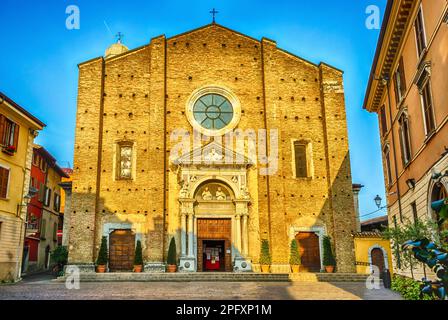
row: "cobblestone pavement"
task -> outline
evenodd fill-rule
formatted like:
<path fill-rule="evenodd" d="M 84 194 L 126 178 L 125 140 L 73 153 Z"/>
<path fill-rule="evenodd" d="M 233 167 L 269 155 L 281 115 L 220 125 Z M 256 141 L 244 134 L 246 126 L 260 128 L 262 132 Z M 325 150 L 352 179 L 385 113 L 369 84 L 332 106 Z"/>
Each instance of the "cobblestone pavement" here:
<path fill-rule="evenodd" d="M 80 290 L 67 290 L 64 283 L 53 282 L 49 276 L 41 275 L 32 277 L 14 285 L 0 285 L 0 300 L 11 299 L 40 300 L 44 299 L 59 300 L 72 300 L 131 299 L 136 300 L 168 299 L 172 300 L 179 299 L 196 299 L 241 300 L 255 300 L 259 299 L 268 300 L 379 300 L 402 300 L 399 294 L 383 288 L 379 290 L 368 290 L 364 283 L 282 282 L 131 282 L 114 282 L 80 283 Z"/>

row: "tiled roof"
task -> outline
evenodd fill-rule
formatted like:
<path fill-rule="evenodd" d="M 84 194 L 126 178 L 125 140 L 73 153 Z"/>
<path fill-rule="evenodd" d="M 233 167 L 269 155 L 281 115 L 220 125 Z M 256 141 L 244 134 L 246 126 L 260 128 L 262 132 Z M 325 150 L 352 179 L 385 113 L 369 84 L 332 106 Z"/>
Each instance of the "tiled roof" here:
<path fill-rule="evenodd" d="M 353 237 L 364 238 L 383 238 L 382 234 L 379 232 L 357 232 L 352 234 Z"/>

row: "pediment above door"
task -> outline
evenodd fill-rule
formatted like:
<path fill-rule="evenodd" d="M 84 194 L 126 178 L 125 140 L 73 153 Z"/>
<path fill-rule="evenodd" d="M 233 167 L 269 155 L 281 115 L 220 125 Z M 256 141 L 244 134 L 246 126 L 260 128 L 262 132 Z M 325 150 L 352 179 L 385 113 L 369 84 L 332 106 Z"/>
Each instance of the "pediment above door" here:
<path fill-rule="evenodd" d="M 174 160 L 173 159 L 173 164 L 181 166 L 199 165 L 216 166 L 229 166 L 248 167 L 253 165 L 253 161 L 241 153 L 235 151 L 225 147 L 221 144 L 215 141 L 213 141 L 199 148 L 194 149 L 190 152 L 185 154 Z"/>

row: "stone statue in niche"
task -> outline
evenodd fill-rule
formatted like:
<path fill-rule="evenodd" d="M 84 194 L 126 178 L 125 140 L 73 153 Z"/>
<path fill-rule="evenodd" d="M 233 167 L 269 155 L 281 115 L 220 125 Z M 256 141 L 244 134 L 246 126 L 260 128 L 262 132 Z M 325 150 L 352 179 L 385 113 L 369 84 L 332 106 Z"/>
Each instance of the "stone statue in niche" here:
<path fill-rule="evenodd" d="M 221 187 L 218 187 L 218 188 L 216 192 L 216 200 L 220 201 L 224 201 L 227 200 L 227 197 L 225 193 L 223 192 Z"/>
<path fill-rule="evenodd" d="M 208 187 L 206 187 L 202 194 L 202 199 L 208 201 L 213 200 L 213 197 Z"/>
<path fill-rule="evenodd" d="M 250 195 L 249 191 L 247 187 L 243 187 L 242 189 L 241 187 L 241 198 L 245 200 L 250 200 Z"/>
<path fill-rule="evenodd" d="M 188 198 L 189 196 L 189 185 L 186 181 L 185 184 L 184 182 L 181 190 L 180 193 L 179 197 L 185 199 L 183 198 Z"/>

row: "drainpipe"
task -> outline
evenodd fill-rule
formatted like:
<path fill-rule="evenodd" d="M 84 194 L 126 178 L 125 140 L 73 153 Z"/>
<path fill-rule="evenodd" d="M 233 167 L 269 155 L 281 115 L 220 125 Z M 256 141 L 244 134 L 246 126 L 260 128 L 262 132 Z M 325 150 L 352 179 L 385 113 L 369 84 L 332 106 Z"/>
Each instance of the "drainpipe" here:
<path fill-rule="evenodd" d="M 385 82 L 386 82 L 386 86 L 388 99 L 389 109 L 389 113 L 391 124 L 391 130 L 392 144 L 394 148 L 393 152 L 394 156 L 394 161 L 395 173 L 396 183 L 397 197 L 399 209 L 400 222 L 403 223 L 402 207 L 401 200 L 401 193 L 399 183 L 398 164 L 396 152 L 395 136 L 394 132 L 392 116 L 392 108 L 390 92 L 390 77 L 388 76 L 384 76 L 381 80 Z"/>

